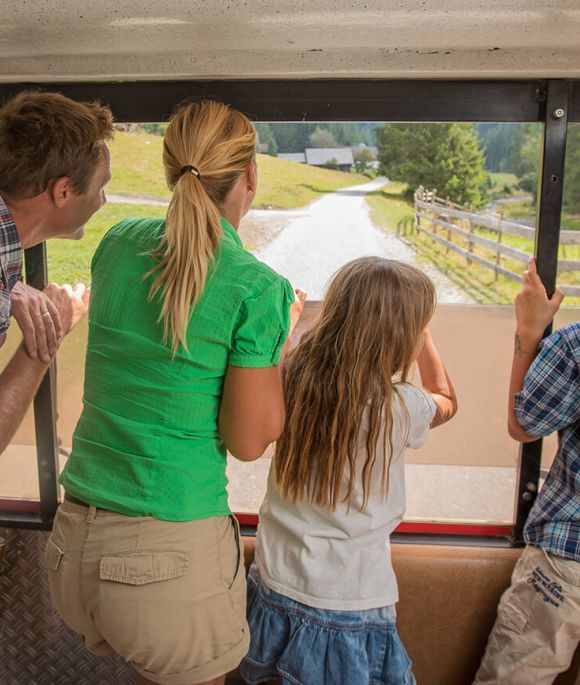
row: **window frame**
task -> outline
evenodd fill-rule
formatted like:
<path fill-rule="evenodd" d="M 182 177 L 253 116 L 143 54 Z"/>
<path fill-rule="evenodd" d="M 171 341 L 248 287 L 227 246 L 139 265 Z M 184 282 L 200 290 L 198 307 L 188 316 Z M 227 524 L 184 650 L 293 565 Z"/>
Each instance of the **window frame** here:
<path fill-rule="evenodd" d="M 219 99 L 249 114 L 254 120 L 275 122 L 305 121 L 472 122 L 541 123 L 543 132 L 536 240 L 534 250 L 540 275 L 550 295 L 556 282 L 564 173 L 567 122 L 580 122 L 580 79 L 462 80 L 313 79 L 297 80 L 153 81 L 20 84 L 0 84 L 0 102 L 27 88 L 57 91 L 76 100 L 100 100 L 110 106 L 118 123 L 165 121 L 174 107 L 184 100 L 206 97 Z M 0 526 L 50 529 L 58 504 L 58 453 L 56 423 L 56 398 L 55 367 L 53 363 L 39 388 L 34 404 L 40 501 L 0 500 Z M 513 526 L 431 523 L 401 523 L 396 534 L 403 541 L 435 540 L 442 543 L 465 544 L 475 541 L 479 544 L 522 544 L 523 527 L 539 488 L 542 440 L 521 445 L 516 500 L 516 518 Z M 46 247 L 44 243 L 25 251 L 27 283 L 42 289 L 48 281 Z M 247 533 L 255 530 L 257 514 L 238 514 Z"/>

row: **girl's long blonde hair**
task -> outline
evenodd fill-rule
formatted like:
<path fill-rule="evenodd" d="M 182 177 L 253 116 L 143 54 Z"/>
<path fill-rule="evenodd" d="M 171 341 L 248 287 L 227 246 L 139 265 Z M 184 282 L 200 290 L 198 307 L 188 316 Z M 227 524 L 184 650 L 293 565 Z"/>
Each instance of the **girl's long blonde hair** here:
<path fill-rule="evenodd" d="M 201 101 L 181 106 L 172 116 L 164 136 L 163 161 L 167 185 L 173 192 L 166 217 L 164 234 L 160 246 L 153 254 L 158 263 L 151 273 L 158 273 L 150 289 L 150 300 L 159 292 L 163 293 L 160 319 L 163 323 L 164 343 L 170 341 L 174 355 L 180 344 L 187 350 L 186 334 L 191 311 L 203 291 L 210 263 L 222 233 L 220 218 L 223 203 L 241 173 L 246 171 L 256 154 L 256 133 L 250 121 L 241 113 L 222 103 L 214 101 Z M 189 166 L 195 167 L 196 173 L 181 170 Z"/>
<path fill-rule="evenodd" d="M 418 352 L 423 332 L 434 312 L 435 292 L 431 280 L 414 266 L 377 257 L 356 259 L 342 267 L 334 276 L 323 304 L 319 320 L 288 356 L 285 367 L 286 426 L 276 446 L 274 477 L 281 494 L 293 501 L 304 499 L 310 503 L 335 509 L 341 501 L 350 505 L 357 479 L 356 456 L 358 439 L 364 411 L 368 406 L 367 458 L 362 468 L 363 510 L 368 502 L 373 468 L 378 457 L 383 459 L 381 491 L 384 498 L 388 490 L 388 473 L 393 452 L 391 407 L 395 390 L 392 376 L 406 380 Z M 346 492 L 340 487 L 346 467 L 349 479 Z"/>

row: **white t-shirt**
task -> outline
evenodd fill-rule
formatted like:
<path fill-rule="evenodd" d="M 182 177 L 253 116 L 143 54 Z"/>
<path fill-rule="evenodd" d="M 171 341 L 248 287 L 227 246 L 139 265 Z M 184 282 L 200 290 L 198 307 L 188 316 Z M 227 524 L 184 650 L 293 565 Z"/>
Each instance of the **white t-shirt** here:
<path fill-rule="evenodd" d="M 389 536 L 402 519 L 405 508 L 404 447 L 419 448 L 425 441 L 436 409 L 432 398 L 424 391 L 410 384 L 402 383 L 395 386 L 399 393 L 393 397 L 393 442 L 394 454 L 390 468 L 388 494 L 385 500 L 381 495 L 382 461 L 377 453 L 366 510 L 359 511 L 363 500 L 362 484 L 358 477 L 349 511 L 345 503 L 339 504 L 335 512 L 298 500 L 295 504 L 280 495 L 274 481 L 272 467 L 269 474 L 267 492 L 260 510 L 255 559 L 263 582 L 274 591 L 312 607 L 339 610 L 362 610 L 392 605 L 398 600 L 398 588 L 391 561 Z M 357 464 L 361 472 L 366 458 L 365 440 L 368 429 L 368 415 L 365 411 L 359 436 Z M 349 481 L 347 467 L 343 477 L 343 487 Z M 409 415 L 402 406 L 401 400 L 405 403 Z"/>

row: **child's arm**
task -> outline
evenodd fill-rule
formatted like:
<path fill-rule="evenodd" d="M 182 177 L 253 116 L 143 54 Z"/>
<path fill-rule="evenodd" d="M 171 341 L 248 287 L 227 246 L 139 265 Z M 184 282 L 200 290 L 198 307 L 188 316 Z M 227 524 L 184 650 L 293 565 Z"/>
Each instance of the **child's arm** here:
<path fill-rule="evenodd" d="M 431 396 L 436 406 L 436 412 L 431 424 L 431 428 L 441 425 L 451 419 L 457 411 L 457 398 L 453 386 L 432 339 L 429 330 L 425 328 L 422 347 L 417 359 L 417 363 L 423 387 Z"/>
<path fill-rule="evenodd" d="M 564 296 L 561 290 L 557 288 L 550 300 L 537 272 L 535 258 L 529 259 L 528 270 L 522 274 L 522 287 L 515 299 L 516 326 L 514 352 L 510 379 L 508 411 L 508 431 L 511 437 L 520 442 L 530 442 L 538 439 L 522 429 L 515 414 L 515 397 L 523 388 L 525 376 L 537 353 L 544 331 L 552 320 L 562 301 Z"/>

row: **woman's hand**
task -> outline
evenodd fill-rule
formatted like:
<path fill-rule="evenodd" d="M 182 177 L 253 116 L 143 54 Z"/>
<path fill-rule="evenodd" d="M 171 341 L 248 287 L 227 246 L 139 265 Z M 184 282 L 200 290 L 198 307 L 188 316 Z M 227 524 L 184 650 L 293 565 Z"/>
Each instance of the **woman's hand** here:
<path fill-rule="evenodd" d="M 305 302 L 307 298 L 307 293 L 299 289 L 295 289 L 296 298 L 294 302 L 290 307 L 290 325 L 289 336 L 291 335 L 295 328 L 299 320 L 303 310 Z"/>

